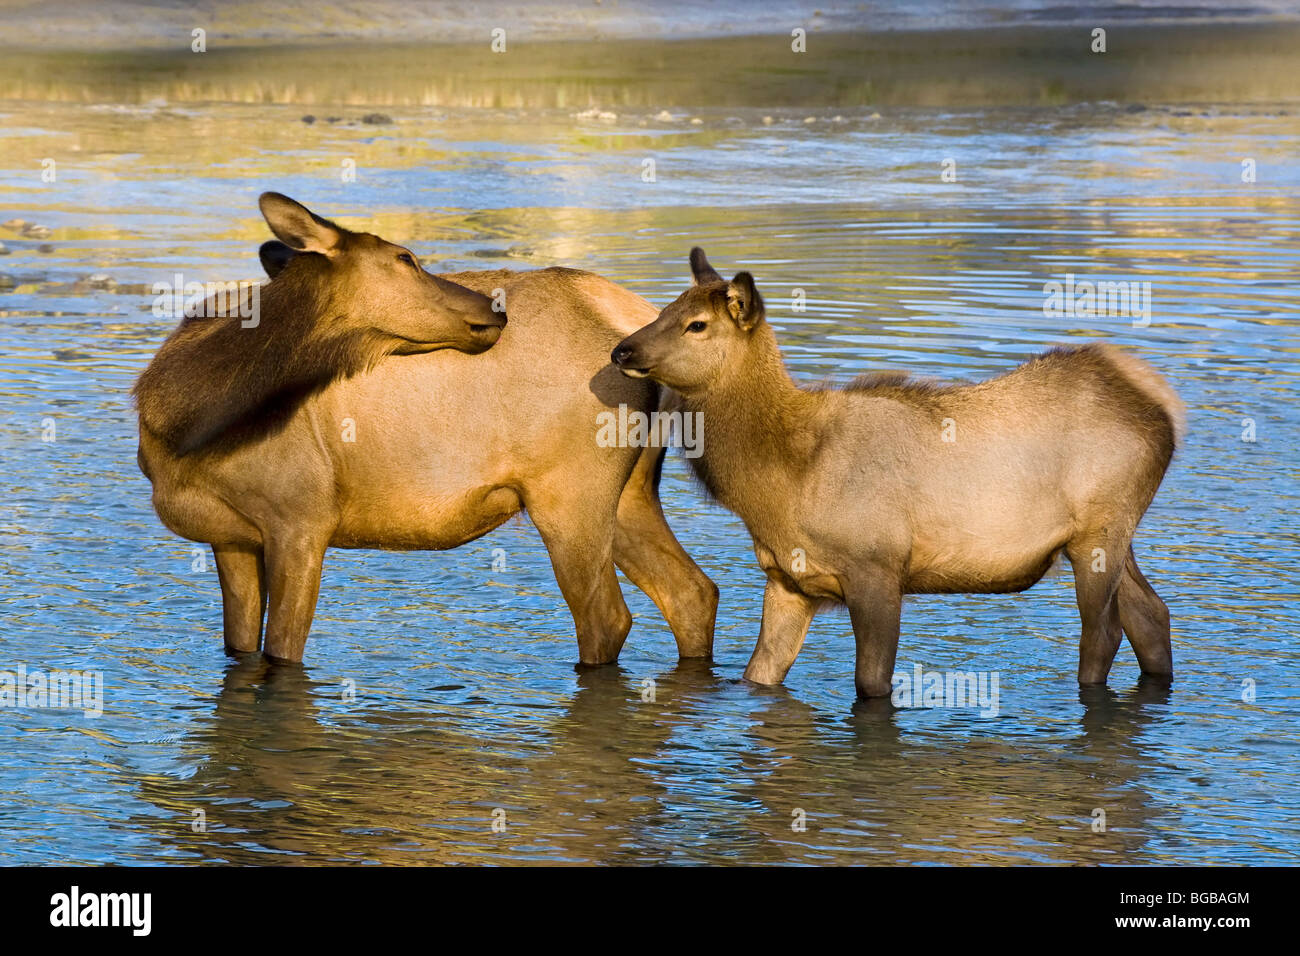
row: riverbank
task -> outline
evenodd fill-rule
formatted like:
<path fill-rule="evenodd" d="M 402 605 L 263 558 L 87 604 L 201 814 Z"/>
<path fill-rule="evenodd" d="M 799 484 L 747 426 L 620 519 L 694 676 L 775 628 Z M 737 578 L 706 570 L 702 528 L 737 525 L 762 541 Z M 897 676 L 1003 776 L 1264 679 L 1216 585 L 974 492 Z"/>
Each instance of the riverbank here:
<path fill-rule="evenodd" d="M 1077 4 L 1036 0 L 983 0 L 977 3 L 948 0 L 878 0 L 869 4 L 848 0 L 816 0 L 807 4 L 785 0 L 747 0 L 743 4 L 701 3 L 696 0 L 566 0 L 465 0 L 199 0 L 0 0 L 0 47 L 64 51 L 189 49 L 193 29 L 202 28 L 210 47 L 416 42 L 424 44 L 485 44 L 495 28 L 505 29 L 512 40 L 528 43 L 541 41 L 694 38 L 757 35 L 788 36 L 796 26 L 815 33 L 914 31 L 960 31 L 989 27 L 1099 26 L 1116 30 L 1147 24 L 1275 24 L 1300 21 L 1300 12 L 1287 0 L 1238 0 L 1229 6 L 1212 0 L 1129 0 L 1125 2 Z"/>
<path fill-rule="evenodd" d="M 1300 23 L 1131 24 L 1107 30 L 1105 53 L 1093 53 L 1091 30 L 1079 26 L 986 27 L 975 29 L 808 34 L 805 52 L 794 52 L 788 35 L 653 39 L 507 41 L 505 53 L 493 52 L 487 39 L 477 43 L 348 43 L 227 46 L 211 40 L 203 54 L 180 49 L 65 51 L 25 48 L 0 56 L 0 99 L 95 103 L 289 103 L 307 106 L 338 105 L 599 109 L 755 106 L 802 107 L 1051 105 L 1077 102 L 1160 103 L 1280 103 L 1300 101 Z"/>

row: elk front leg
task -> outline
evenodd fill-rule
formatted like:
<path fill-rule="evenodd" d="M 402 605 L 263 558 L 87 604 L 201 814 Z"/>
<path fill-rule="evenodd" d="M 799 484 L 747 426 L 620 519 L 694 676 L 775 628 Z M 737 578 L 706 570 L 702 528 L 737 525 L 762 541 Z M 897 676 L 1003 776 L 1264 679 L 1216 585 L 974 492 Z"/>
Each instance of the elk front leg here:
<path fill-rule="evenodd" d="M 526 500 L 528 511 L 547 548 L 558 585 L 574 618 L 580 662 L 586 665 L 598 665 L 616 662 L 633 620 L 622 597 L 613 558 L 613 546 L 616 500 L 604 501 L 580 497 L 567 487 L 554 497 Z"/>
<path fill-rule="evenodd" d="M 901 582 L 883 569 L 869 568 L 845 583 L 844 591 L 854 631 L 856 646 L 855 683 L 858 697 L 865 699 L 891 696 L 892 680 L 900 634 L 902 594 Z"/>
<path fill-rule="evenodd" d="M 224 642 L 228 652 L 256 652 L 261 644 L 263 619 L 266 608 L 265 572 L 261 548 L 212 545 L 222 594 Z"/>
<path fill-rule="evenodd" d="M 294 663 L 301 662 L 318 599 L 326 540 L 300 536 L 266 539 L 266 575 L 269 594 L 269 609 L 263 653 L 268 659 Z"/>
<path fill-rule="evenodd" d="M 816 609 L 815 600 L 790 587 L 786 581 L 776 577 L 769 577 L 765 589 L 760 633 L 756 647 L 743 675 L 746 680 L 759 684 L 781 684 L 801 649 Z"/>

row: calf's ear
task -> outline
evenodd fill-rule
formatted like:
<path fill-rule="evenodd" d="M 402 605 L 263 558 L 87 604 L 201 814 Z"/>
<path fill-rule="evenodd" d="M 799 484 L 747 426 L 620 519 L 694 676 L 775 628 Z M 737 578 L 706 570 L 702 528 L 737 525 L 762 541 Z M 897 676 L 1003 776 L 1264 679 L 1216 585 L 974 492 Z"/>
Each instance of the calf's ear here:
<path fill-rule="evenodd" d="M 727 311 L 740 329 L 747 332 L 754 328 L 765 316 L 765 309 L 763 301 L 756 288 L 751 274 L 747 272 L 739 272 L 727 286 Z"/>
<path fill-rule="evenodd" d="M 333 223 L 315 215 L 303 205 L 279 193 L 265 192 L 259 199 L 259 207 L 267 223 L 277 238 L 297 252 L 310 252 L 331 255 L 336 252 L 343 238 L 343 231 Z"/>
<path fill-rule="evenodd" d="M 694 247 L 690 254 L 690 263 L 695 285 L 723 282 L 722 278 L 708 261 L 702 248 Z"/>

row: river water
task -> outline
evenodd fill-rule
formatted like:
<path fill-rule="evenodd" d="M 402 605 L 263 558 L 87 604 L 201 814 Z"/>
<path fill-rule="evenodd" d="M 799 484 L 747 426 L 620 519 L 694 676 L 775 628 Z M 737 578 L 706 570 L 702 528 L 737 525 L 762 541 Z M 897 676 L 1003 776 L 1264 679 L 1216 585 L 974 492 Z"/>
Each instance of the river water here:
<path fill-rule="evenodd" d="M 1295 103 L 1081 102 L 1026 106 L 705 106 L 673 100 L 611 107 L 385 104 L 378 124 L 363 105 L 188 98 L 177 89 L 164 96 L 10 98 L 0 104 L 0 212 L 51 230 L 0 229 L 0 319 L 0 669 L 102 671 L 105 713 L 0 709 L 0 862 L 1294 863 L 1300 860 L 1297 530 L 1300 220 Z M 255 209 L 262 190 L 278 189 L 343 222 L 409 244 L 434 271 L 561 264 L 594 270 L 664 305 L 688 283 L 687 250 L 701 244 L 721 271 L 752 270 L 796 377 L 841 382 L 870 369 L 974 379 L 1000 373 L 1047 347 L 1100 338 L 1132 347 L 1167 375 L 1188 403 L 1190 432 L 1136 538 L 1143 570 L 1172 608 L 1176 683 L 1163 690 L 1140 685 L 1131 650 L 1122 647 L 1107 690 L 1081 694 L 1076 682 L 1078 620 L 1068 568 L 1018 596 L 922 596 L 906 602 L 898 668 L 997 673 L 999 706 L 881 711 L 853 703 L 853 637 L 845 614 L 820 616 L 784 688 L 754 689 L 739 680 L 759 627 L 762 582 L 740 522 L 704 500 L 680 457 L 669 461 L 662 490 L 671 525 L 721 591 L 715 663 L 678 665 L 672 637 L 647 598 L 623 582 L 636 622 L 618 666 L 579 673 L 571 624 L 536 532 L 520 519 L 452 553 L 330 552 L 305 667 L 279 668 L 224 657 L 214 566 L 159 525 L 137 464 L 129 387 L 171 326 L 151 314 L 149 286 L 178 272 L 201 279 L 253 278 L 266 230 Z M 1067 277 L 1150 283 L 1150 317 L 1044 314 L 1044 284 Z M 56 182 L 40 179 L 44 158 L 56 159 Z"/>

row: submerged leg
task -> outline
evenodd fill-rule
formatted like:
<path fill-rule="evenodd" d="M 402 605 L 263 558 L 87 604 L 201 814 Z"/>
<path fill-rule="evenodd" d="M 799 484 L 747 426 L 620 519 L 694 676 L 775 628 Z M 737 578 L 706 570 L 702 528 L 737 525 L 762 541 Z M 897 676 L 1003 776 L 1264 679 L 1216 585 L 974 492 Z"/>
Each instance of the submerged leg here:
<path fill-rule="evenodd" d="M 596 665 L 616 662 L 631 625 L 631 617 L 619 587 L 613 557 L 613 545 L 616 502 L 586 499 L 565 486 L 557 496 L 540 499 L 526 499 L 527 508 L 548 550 L 557 582 L 574 618 L 581 664 Z"/>
<path fill-rule="evenodd" d="M 789 587 L 785 581 L 769 577 L 765 589 L 760 634 L 754 651 L 744 673 L 744 679 L 759 684 L 778 684 L 783 681 L 801 648 L 816 610 L 815 600 Z"/>
<path fill-rule="evenodd" d="M 868 567 L 845 583 L 845 597 L 849 608 L 856 641 L 856 657 L 855 680 L 858 698 L 890 697 L 901 624 L 902 586 L 897 577 L 882 568 Z"/>
<path fill-rule="evenodd" d="M 1105 684 L 1122 636 L 1118 603 L 1116 599 L 1118 586 L 1127 559 L 1128 541 L 1093 537 L 1071 542 L 1066 549 L 1073 568 L 1077 603 L 1082 623 L 1078 679 L 1081 685 Z"/>
<path fill-rule="evenodd" d="M 1117 595 L 1120 623 L 1135 653 L 1144 675 L 1167 678 L 1172 676 L 1172 655 L 1169 612 L 1166 605 L 1142 574 L 1130 547 Z"/>
<path fill-rule="evenodd" d="M 719 590 L 683 549 L 666 522 L 658 495 L 658 475 L 665 449 L 651 447 L 643 451 L 618 503 L 613 555 L 615 561 L 631 581 L 651 598 L 663 614 L 675 637 L 680 658 L 711 658 Z"/>
<path fill-rule="evenodd" d="M 266 607 L 265 572 L 261 548 L 212 545 L 222 593 L 224 642 L 228 652 L 248 652 L 258 650 L 261 644 L 263 619 Z"/>
<path fill-rule="evenodd" d="M 269 594 L 269 611 L 263 652 L 266 657 L 276 660 L 296 663 L 301 661 L 316 607 L 327 538 L 319 539 L 301 535 L 266 536 L 266 577 Z"/>

